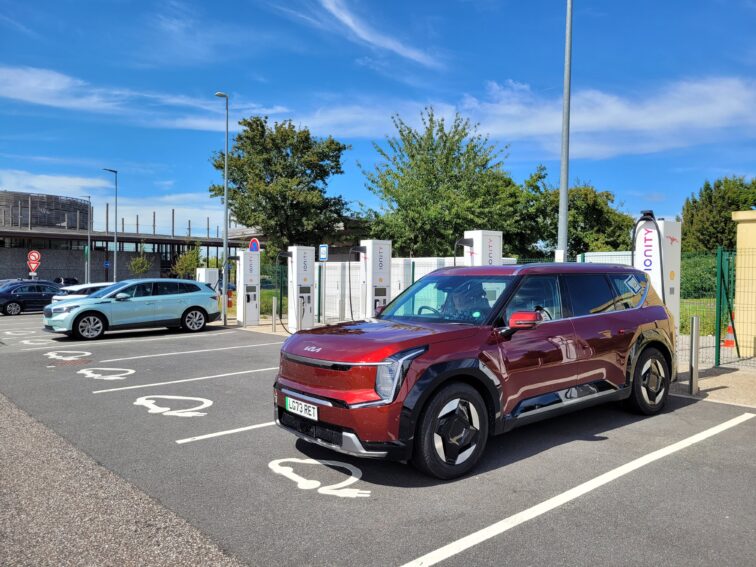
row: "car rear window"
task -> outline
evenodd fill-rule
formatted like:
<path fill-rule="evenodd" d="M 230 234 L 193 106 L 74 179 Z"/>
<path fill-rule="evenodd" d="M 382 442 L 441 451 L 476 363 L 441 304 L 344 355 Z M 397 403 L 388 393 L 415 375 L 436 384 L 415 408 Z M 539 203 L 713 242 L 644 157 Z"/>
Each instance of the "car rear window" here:
<path fill-rule="evenodd" d="M 647 284 L 647 279 L 645 274 L 637 274 L 632 273 L 628 274 L 610 274 L 609 278 L 616 292 L 617 296 L 615 304 L 617 310 L 631 309 L 639 306 L 643 298 Z"/>
<path fill-rule="evenodd" d="M 572 316 L 582 316 L 596 314 L 615 310 L 614 304 L 615 298 L 608 281 L 603 274 L 573 274 L 564 276 L 572 308 Z"/>
<path fill-rule="evenodd" d="M 183 283 L 183 282 L 178 284 L 179 286 L 179 293 L 194 293 L 200 291 L 200 289 L 197 285 L 188 283 Z"/>

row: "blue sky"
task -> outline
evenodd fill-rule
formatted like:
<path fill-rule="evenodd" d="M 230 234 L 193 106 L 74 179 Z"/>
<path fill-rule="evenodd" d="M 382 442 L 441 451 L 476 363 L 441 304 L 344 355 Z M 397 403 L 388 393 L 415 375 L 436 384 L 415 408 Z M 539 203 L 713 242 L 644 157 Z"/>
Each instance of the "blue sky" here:
<path fill-rule="evenodd" d="M 220 224 L 220 203 L 207 197 L 207 187 L 223 179 L 209 164 L 212 152 L 223 148 L 224 104 L 212 94 L 219 89 L 230 93 L 232 127 L 239 118 L 262 112 L 276 120 L 291 119 L 321 135 L 332 135 L 353 147 L 345 156 L 345 174 L 332 181 L 328 192 L 343 194 L 350 202 L 378 205 L 366 188 L 357 162 L 369 167 L 376 158 L 371 144 L 392 133 L 390 115 L 397 113 L 413 124 L 426 104 L 447 117 L 458 111 L 473 120 L 498 144 L 509 144 L 506 168 L 521 182 L 542 162 L 548 169 L 550 182 L 558 184 L 565 4 L 564 0 L 453 0 L 415 1 L 319 0 L 210 2 L 192 1 L 0 1 L 0 188 L 93 197 L 97 227 L 103 226 L 104 203 L 112 200 L 112 180 L 101 167 L 120 170 L 119 211 L 132 229 L 138 212 L 143 224 L 155 209 L 162 229 L 170 226 L 170 208 L 176 208 L 177 226 Z M 725 175 L 756 176 L 756 0 L 635 0 L 575 0 L 573 39 L 573 104 L 570 178 L 613 191 L 628 213 L 652 207 L 661 215 L 679 214 L 685 198 L 706 180 Z"/>

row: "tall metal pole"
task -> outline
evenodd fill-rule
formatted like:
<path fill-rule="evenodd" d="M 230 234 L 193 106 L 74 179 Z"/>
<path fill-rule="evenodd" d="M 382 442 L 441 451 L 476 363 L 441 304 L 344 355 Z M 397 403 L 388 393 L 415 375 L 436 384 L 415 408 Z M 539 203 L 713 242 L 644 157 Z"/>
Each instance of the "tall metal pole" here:
<path fill-rule="evenodd" d="M 572 22 L 572 0 L 567 0 L 566 25 L 565 53 L 563 99 L 563 113 L 562 126 L 560 182 L 558 232 L 558 238 L 555 261 L 560 262 L 566 261 L 568 250 L 568 184 L 569 162 L 569 142 L 570 108 L 571 68 Z"/>
<path fill-rule="evenodd" d="M 88 223 L 87 230 L 87 250 L 86 279 L 86 283 L 91 283 L 91 237 L 92 215 L 91 196 L 88 196 L 88 200 L 89 204 L 88 209 L 88 217 L 87 221 Z"/>
<path fill-rule="evenodd" d="M 222 92 L 216 92 L 214 96 L 225 98 L 225 110 L 226 116 L 225 139 L 224 170 L 224 205 L 223 244 L 224 252 L 222 274 L 223 272 L 222 289 L 223 298 L 222 301 L 222 313 L 224 327 L 227 323 L 227 303 L 228 281 L 228 264 L 229 260 L 228 247 L 228 150 L 229 128 L 229 98 L 227 94 Z"/>
<path fill-rule="evenodd" d="M 117 282 L 117 264 L 118 242 L 118 225 L 117 221 L 118 217 L 118 171 L 113 169 L 104 168 L 104 170 L 113 173 L 115 177 L 115 201 L 114 224 L 114 244 L 113 267 L 113 283 Z"/>

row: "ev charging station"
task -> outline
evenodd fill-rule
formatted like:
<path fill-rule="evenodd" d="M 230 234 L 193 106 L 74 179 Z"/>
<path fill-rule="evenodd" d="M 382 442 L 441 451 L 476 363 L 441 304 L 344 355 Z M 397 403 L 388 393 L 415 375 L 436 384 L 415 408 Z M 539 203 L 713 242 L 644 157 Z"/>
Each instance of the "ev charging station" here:
<path fill-rule="evenodd" d="M 288 246 L 288 326 L 291 333 L 312 328 L 314 324 L 315 284 L 315 248 L 310 246 Z"/>
<path fill-rule="evenodd" d="M 260 251 L 258 242 L 257 246 L 251 245 L 249 250 L 238 252 L 238 259 L 236 275 L 237 303 L 237 325 L 243 327 L 251 325 L 259 325 L 260 317 Z"/>
<path fill-rule="evenodd" d="M 388 240 L 361 240 L 360 245 L 361 254 L 360 265 L 360 270 L 362 317 L 367 318 L 373 317 L 377 308 L 386 306 L 391 299 L 391 264 L 392 242 Z"/>
<path fill-rule="evenodd" d="M 467 266 L 497 266 L 502 264 L 502 231 L 475 230 L 464 232 L 464 239 L 459 241 L 464 247 L 464 255 Z"/>
<path fill-rule="evenodd" d="M 681 222 L 655 218 L 653 211 L 643 211 L 634 228 L 633 239 L 632 263 L 634 267 L 647 273 L 651 284 L 673 315 L 676 327 L 679 333 L 680 319 L 680 289 L 681 245 Z"/>
<path fill-rule="evenodd" d="M 195 280 L 210 285 L 213 289 L 217 289 L 218 284 L 219 280 L 219 268 L 196 268 Z"/>

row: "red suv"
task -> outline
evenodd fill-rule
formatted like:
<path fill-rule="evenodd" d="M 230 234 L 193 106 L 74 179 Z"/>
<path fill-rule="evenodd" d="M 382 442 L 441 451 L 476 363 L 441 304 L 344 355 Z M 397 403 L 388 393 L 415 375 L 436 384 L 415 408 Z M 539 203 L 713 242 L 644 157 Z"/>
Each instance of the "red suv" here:
<path fill-rule="evenodd" d="M 445 480 L 465 474 L 479 461 L 489 437 L 541 419 L 604 402 L 622 400 L 637 411 L 651 415 L 663 409 L 671 381 L 675 378 L 674 327 L 671 315 L 648 282 L 647 274 L 629 267 L 594 264 L 537 264 L 520 266 L 447 268 L 435 271 L 412 285 L 374 318 L 299 332 L 285 342 L 274 387 L 276 421 L 281 427 L 306 440 L 351 455 L 412 462 L 423 471 Z"/>

